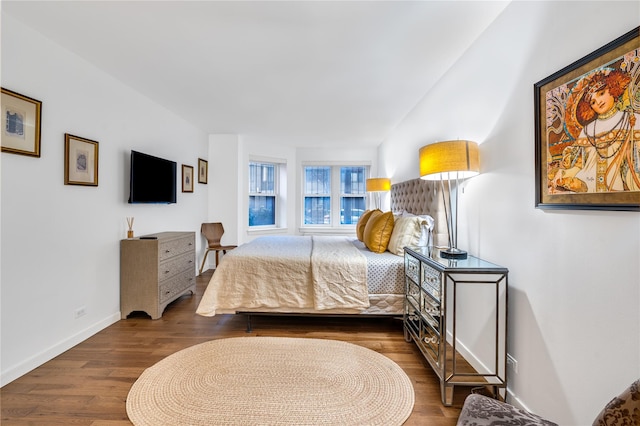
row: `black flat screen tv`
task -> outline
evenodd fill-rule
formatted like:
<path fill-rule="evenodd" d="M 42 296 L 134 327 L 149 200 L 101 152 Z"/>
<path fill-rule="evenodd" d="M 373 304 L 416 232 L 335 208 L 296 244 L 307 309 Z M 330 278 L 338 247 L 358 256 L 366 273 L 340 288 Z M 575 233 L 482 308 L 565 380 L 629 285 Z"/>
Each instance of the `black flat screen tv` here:
<path fill-rule="evenodd" d="M 175 162 L 132 150 L 131 152 L 130 173 L 130 190 L 129 203 L 148 203 L 165 204 L 176 203 L 177 180 L 177 166 Z"/>

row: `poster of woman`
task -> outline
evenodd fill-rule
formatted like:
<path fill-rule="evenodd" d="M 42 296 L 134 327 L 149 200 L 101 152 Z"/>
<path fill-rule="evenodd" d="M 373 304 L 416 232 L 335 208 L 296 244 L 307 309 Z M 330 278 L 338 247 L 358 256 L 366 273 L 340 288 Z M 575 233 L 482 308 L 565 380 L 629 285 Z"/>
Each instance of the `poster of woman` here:
<path fill-rule="evenodd" d="M 640 57 L 639 28 L 624 36 L 628 39 L 625 43 L 618 41 L 605 53 L 602 48 L 575 64 L 572 69 L 566 69 L 536 85 L 536 138 L 537 206 L 544 208 L 575 208 L 629 210 L 640 209 Z"/>

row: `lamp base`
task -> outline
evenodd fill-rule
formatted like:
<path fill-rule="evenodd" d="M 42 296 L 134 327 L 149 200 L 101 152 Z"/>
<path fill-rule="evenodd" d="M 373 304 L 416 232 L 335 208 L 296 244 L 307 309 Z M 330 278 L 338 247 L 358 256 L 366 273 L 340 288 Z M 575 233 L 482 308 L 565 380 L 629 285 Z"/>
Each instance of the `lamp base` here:
<path fill-rule="evenodd" d="M 467 257 L 467 253 L 466 251 L 455 248 L 448 248 L 440 251 L 440 256 L 441 258 L 450 259 L 466 259 Z"/>

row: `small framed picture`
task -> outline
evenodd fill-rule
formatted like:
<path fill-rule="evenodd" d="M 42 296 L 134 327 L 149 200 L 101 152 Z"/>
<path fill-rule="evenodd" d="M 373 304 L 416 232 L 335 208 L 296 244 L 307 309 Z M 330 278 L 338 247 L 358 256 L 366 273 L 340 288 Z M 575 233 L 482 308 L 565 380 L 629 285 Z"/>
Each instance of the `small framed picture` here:
<path fill-rule="evenodd" d="M 1 151 L 11 153 L 36 157 L 40 157 L 41 137 L 41 111 L 42 103 L 39 101 L 1 87 L 2 126 Z"/>
<path fill-rule="evenodd" d="M 194 167 L 182 164 L 182 192 L 192 193 L 194 190 L 193 177 L 194 179 Z"/>
<path fill-rule="evenodd" d="M 198 183 L 208 184 L 208 163 L 206 160 L 198 158 L 198 163 Z"/>
<path fill-rule="evenodd" d="M 98 186 L 99 143 L 94 141 L 65 133 L 65 163 L 64 167 L 65 173 L 65 185 L 73 185 Z"/>

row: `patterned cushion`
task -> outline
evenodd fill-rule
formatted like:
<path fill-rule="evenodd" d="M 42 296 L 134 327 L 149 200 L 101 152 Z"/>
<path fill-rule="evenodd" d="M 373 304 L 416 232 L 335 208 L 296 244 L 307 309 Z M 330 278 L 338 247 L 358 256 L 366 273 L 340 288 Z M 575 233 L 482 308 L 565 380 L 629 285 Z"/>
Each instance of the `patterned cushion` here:
<path fill-rule="evenodd" d="M 640 425 L 640 379 L 634 382 L 621 394 L 610 401 L 595 419 L 592 426 L 625 426 Z"/>
<path fill-rule="evenodd" d="M 456 426 L 482 426 L 513 425 L 556 425 L 556 424 L 530 413 L 494 399 L 477 394 L 472 394 L 466 398 Z M 610 401 L 594 420 L 593 426 L 631 426 L 640 425 L 640 379 L 634 382 L 621 394 Z"/>
<path fill-rule="evenodd" d="M 489 397 L 478 394 L 471 394 L 466 398 L 456 426 L 497 426 L 508 425 L 549 426 L 558 426 L 557 424 L 546 420 L 536 415 L 508 404 Z"/>
<path fill-rule="evenodd" d="M 386 251 L 393 230 L 394 222 L 394 218 L 391 211 L 384 213 L 378 211 L 374 211 L 367 222 L 365 228 L 364 237 L 364 241 L 363 241 L 369 250 L 376 253 L 382 253 Z"/>

